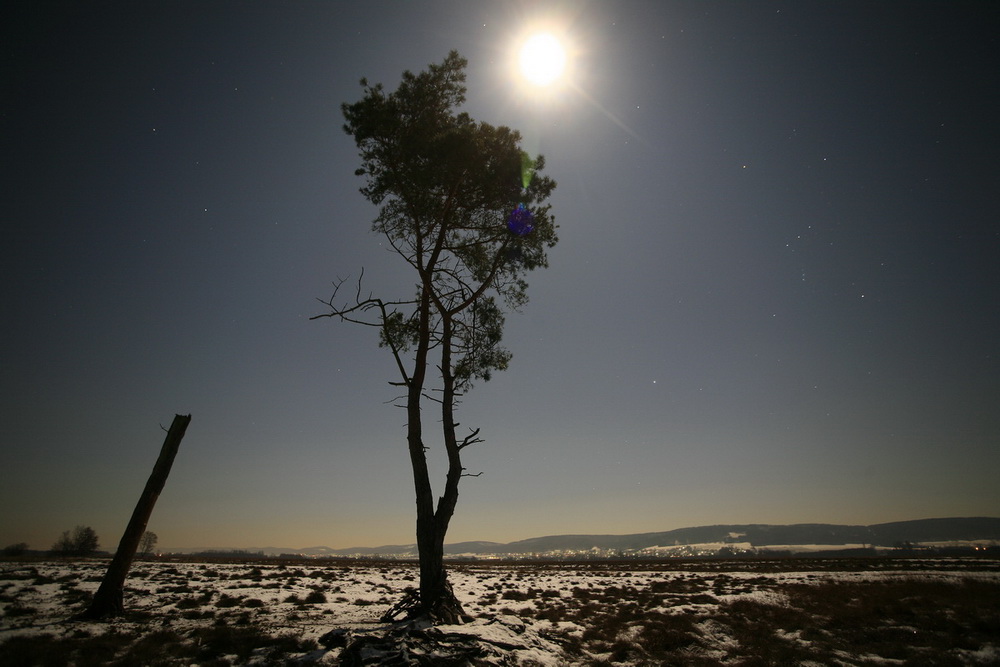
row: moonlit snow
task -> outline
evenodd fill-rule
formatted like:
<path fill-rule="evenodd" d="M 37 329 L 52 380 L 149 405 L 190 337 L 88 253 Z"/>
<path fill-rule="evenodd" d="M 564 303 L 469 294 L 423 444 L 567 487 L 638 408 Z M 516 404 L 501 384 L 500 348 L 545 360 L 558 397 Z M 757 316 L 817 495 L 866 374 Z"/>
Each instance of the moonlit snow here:
<path fill-rule="evenodd" d="M 338 665 L 346 645 L 355 642 L 368 665 L 392 661 L 403 653 L 435 661 L 475 654 L 475 665 L 539 665 L 642 664 L 668 649 L 700 664 L 732 664 L 765 650 L 795 651 L 824 660 L 835 654 L 843 664 L 862 664 L 839 645 L 837 634 L 821 635 L 823 623 L 782 625 L 783 619 L 818 589 L 890 591 L 890 587 L 905 587 L 913 601 L 928 596 L 921 587 L 932 586 L 933 605 L 949 618 L 962 618 L 939 591 L 961 591 L 982 596 L 1000 592 L 1000 566 L 995 560 L 820 559 L 543 562 L 457 562 L 450 564 L 450 580 L 472 623 L 428 628 L 403 635 L 378 619 L 407 587 L 415 586 L 418 573 L 414 562 L 349 561 L 137 562 L 128 579 L 125 597 L 127 616 L 107 623 L 65 621 L 89 601 L 106 569 L 105 561 L 0 562 L 0 663 L 12 656 L 4 651 L 79 646 L 104 635 L 121 643 L 116 658 L 136 660 L 145 636 L 157 641 L 163 664 L 272 664 L 279 662 Z M 971 633 L 965 644 L 941 648 L 963 665 L 1000 660 L 997 641 L 979 640 Z M 766 623 L 767 645 L 751 647 L 741 617 Z M 883 614 L 884 633 L 898 641 L 899 629 L 890 612 Z M 909 641 L 924 641 L 939 628 L 932 625 L 930 631 L 908 632 Z M 919 615 L 909 614 L 908 625 L 918 624 Z M 986 614 L 981 626 L 999 620 Z"/>

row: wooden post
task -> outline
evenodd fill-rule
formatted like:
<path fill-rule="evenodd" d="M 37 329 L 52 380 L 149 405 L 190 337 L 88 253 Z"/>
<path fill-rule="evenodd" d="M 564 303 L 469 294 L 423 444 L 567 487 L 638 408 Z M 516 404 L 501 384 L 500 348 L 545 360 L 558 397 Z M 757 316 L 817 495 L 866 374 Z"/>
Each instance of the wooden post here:
<path fill-rule="evenodd" d="M 164 486 L 181 441 L 191 419 L 190 415 L 175 415 L 174 419 L 160 452 L 159 456 L 108 569 L 88 609 L 79 615 L 79 618 L 90 620 L 118 616 L 124 614 L 123 595 L 124 582 L 157 499 Z"/>

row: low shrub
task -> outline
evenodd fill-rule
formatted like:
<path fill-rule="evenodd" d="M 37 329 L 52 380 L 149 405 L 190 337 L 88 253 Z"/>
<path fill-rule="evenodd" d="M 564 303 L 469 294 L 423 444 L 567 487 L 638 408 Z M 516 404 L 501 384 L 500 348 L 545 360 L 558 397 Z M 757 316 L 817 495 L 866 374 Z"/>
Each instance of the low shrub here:
<path fill-rule="evenodd" d="M 313 591 L 308 594 L 304 600 L 304 603 L 309 604 L 313 604 L 326 603 L 327 599 L 326 595 L 322 592 L 318 591 Z"/>

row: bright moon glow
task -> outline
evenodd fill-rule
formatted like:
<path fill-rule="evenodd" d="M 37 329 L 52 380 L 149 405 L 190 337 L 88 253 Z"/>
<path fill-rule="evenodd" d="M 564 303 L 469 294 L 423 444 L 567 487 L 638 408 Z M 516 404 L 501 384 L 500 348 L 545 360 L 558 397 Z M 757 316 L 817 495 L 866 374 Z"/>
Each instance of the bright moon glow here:
<path fill-rule="evenodd" d="M 533 36 L 527 40 L 521 48 L 519 61 L 522 73 L 531 82 L 539 86 L 548 86 L 558 78 L 563 71 L 566 59 L 565 52 L 557 39 L 549 33 L 541 33 Z"/>

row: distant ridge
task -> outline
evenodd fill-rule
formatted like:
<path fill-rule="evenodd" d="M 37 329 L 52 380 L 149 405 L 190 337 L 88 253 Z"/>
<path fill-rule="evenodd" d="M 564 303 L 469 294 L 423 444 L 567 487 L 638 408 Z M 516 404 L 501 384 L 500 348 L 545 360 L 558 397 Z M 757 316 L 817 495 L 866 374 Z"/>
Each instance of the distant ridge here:
<path fill-rule="evenodd" d="M 690 527 L 661 532 L 619 535 L 556 535 L 532 538 L 508 543 L 481 541 L 454 543 L 445 546 L 446 555 L 485 555 L 543 554 L 552 552 L 617 551 L 635 551 L 652 548 L 711 543 L 749 543 L 753 548 L 793 545 L 867 545 L 873 547 L 892 547 L 906 544 L 988 541 L 1000 541 L 1000 517 L 962 517 L 925 519 L 869 525 L 811 524 L 776 525 L 764 524 L 732 524 Z M 321 546 L 302 549 L 270 547 L 238 549 L 239 552 L 262 553 L 269 556 L 296 555 L 311 557 L 337 556 L 416 555 L 416 546 L 412 544 L 336 549 Z M 233 552 L 232 549 L 185 548 L 172 550 L 177 553 Z"/>

